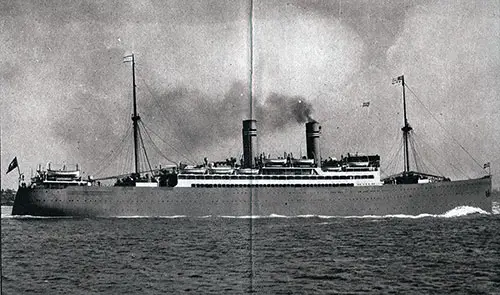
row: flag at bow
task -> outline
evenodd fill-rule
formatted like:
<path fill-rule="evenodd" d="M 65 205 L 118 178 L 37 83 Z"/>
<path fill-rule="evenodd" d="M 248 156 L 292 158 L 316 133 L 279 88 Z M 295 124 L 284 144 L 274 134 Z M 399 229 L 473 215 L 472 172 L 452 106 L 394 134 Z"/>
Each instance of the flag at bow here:
<path fill-rule="evenodd" d="M 393 78 L 392 80 L 392 84 L 399 84 L 402 80 L 403 82 L 404 76 L 405 75 L 401 75 L 401 76 L 396 77 L 398 78 Z"/>
<path fill-rule="evenodd" d="M 6 173 L 7 174 L 13 170 L 18 167 L 17 157 L 15 157 L 11 162 L 8 167 L 8 169 Z"/>
<path fill-rule="evenodd" d="M 486 163 L 483 165 L 483 169 L 490 168 L 490 162 Z"/>

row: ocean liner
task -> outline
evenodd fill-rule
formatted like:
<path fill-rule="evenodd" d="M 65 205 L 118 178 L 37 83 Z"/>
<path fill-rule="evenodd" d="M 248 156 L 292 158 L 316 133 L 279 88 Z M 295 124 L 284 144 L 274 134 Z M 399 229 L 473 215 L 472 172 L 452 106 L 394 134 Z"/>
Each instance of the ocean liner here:
<path fill-rule="evenodd" d="M 141 172 L 139 168 L 139 117 L 137 113 L 134 56 L 131 54 L 133 85 L 133 116 L 135 172 L 117 177 L 114 186 L 102 186 L 98 179 L 83 178 L 78 168 L 71 170 L 39 166 L 30 183 L 20 185 L 12 211 L 12 215 L 113 217 L 120 216 L 186 216 L 190 217 L 213 216 L 269 216 L 273 215 L 296 216 L 351 216 L 403 214 L 416 215 L 425 213 L 440 214 L 460 206 L 472 206 L 491 212 L 492 208 L 490 176 L 475 179 L 452 181 L 448 178 L 411 171 L 409 159 L 408 136 L 412 129 L 407 121 L 404 76 L 397 77 L 395 82 L 403 85 L 404 125 L 402 129 L 404 138 L 404 169 L 402 173 L 381 180 L 380 155 L 347 154 L 339 159 L 334 158 L 322 159 L 320 151 L 321 125 L 315 121 L 306 122 L 305 129 L 307 156 L 295 157 L 291 154 L 273 158 L 256 150 L 257 134 L 257 121 L 252 119 L 243 121 L 242 135 L 243 147 L 243 157 L 239 162 L 235 157 L 219 162 L 210 162 L 206 159 L 199 165 L 173 165 Z"/>

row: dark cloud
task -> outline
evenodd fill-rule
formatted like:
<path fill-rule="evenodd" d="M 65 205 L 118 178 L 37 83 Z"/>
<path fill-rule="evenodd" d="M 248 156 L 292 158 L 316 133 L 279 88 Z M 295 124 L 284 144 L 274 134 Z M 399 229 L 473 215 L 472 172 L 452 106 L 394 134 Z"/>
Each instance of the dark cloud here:
<path fill-rule="evenodd" d="M 365 62 L 372 65 L 383 66 L 385 52 L 391 45 L 398 36 L 403 27 L 407 12 L 418 5 L 424 5 L 429 1 L 425 0 L 421 1 L 406 0 L 400 1 L 380 1 L 354 0 L 347 1 L 343 0 L 316 0 L 310 1 L 297 0 L 293 1 L 287 1 L 286 5 L 298 9 L 302 15 L 313 15 L 319 18 L 330 19 L 336 19 L 339 23 L 350 27 L 356 32 L 359 38 L 362 38 L 364 45 L 369 48 L 364 51 L 366 55 L 364 58 Z M 257 6 L 263 6 L 260 10 L 262 18 L 281 18 L 280 13 L 274 13 L 270 7 L 276 7 L 281 5 L 282 1 L 265 1 L 258 2 Z"/>

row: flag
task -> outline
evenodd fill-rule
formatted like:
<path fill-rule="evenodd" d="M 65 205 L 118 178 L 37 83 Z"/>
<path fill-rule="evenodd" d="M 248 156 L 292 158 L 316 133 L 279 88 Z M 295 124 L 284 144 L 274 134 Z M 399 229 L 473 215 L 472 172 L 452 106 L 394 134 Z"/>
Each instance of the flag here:
<path fill-rule="evenodd" d="M 392 84 L 397 84 L 401 82 L 399 81 L 402 81 L 404 77 L 403 75 L 401 76 L 396 77 L 398 78 L 393 78 L 392 80 Z"/>
<path fill-rule="evenodd" d="M 17 166 L 18 167 L 17 157 L 15 157 L 11 162 L 8 167 L 8 169 L 6 173 L 7 175 L 10 171 L 14 170 Z"/>
<path fill-rule="evenodd" d="M 490 168 L 490 162 L 484 164 L 483 169 Z"/>
<path fill-rule="evenodd" d="M 134 60 L 134 56 L 132 53 L 131 55 L 125 56 L 123 58 L 123 62 L 132 62 Z"/>
<path fill-rule="evenodd" d="M 369 107 L 370 106 L 370 102 L 363 102 L 362 107 Z"/>

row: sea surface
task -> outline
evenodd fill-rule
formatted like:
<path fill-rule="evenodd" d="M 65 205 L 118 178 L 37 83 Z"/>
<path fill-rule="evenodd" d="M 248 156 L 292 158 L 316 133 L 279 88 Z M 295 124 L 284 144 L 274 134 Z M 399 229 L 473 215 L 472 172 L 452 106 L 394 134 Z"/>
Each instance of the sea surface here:
<path fill-rule="evenodd" d="M 11 207 L 2 206 L 1 233 L 2 294 L 287 294 L 500 294 L 500 205 L 495 203 L 494 214 L 489 214 L 477 208 L 459 207 L 443 215 L 342 217 L 292 216 L 257 216 L 244 218 L 224 217 L 189 218 L 185 217 L 141 218 L 107 218 L 103 219 L 15 217 L 10 215 Z"/>

